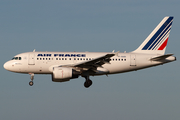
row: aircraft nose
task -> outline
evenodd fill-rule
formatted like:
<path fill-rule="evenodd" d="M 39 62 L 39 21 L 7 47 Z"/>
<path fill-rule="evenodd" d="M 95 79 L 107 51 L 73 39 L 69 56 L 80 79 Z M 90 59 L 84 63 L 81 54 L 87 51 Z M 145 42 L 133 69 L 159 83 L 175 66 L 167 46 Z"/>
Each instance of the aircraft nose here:
<path fill-rule="evenodd" d="M 8 70 L 7 69 L 8 67 L 7 62 L 3 65 L 4 69 Z"/>
<path fill-rule="evenodd" d="M 7 62 L 3 65 L 4 69 L 9 70 L 10 69 L 10 65 L 9 62 Z"/>

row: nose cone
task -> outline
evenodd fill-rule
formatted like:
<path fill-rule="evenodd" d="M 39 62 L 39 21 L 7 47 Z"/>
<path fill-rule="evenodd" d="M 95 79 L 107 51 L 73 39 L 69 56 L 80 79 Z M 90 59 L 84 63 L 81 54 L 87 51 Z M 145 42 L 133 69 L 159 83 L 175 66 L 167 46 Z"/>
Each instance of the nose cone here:
<path fill-rule="evenodd" d="M 9 62 L 7 62 L 3 65 L 4 69 L 9 70 L 9 66 L 11 66 L 7 63 Z"/>
<path fill-rule="evenodd" d="M 9 61 L 8 61 L 2 66 L 7 70 L 13 72 L 20 72 L 22 67 L 22 64 L 21 63 L 17 63 L 17 61 L 11 60 Z"/>
<path fill-rule="evenodd" d="M 6 70 L 11 71 L 12 71 L 12 63 L 13 62 L 10 61 L 6 62 L 3 66 Z"/>

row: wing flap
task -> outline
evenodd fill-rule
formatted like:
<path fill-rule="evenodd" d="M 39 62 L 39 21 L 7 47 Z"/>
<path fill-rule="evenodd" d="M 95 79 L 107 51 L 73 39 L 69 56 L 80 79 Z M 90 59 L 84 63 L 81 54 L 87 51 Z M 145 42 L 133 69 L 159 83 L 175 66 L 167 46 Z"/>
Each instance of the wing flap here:
<path fill-rule="evenodd" d="M 73 67 L 78 67 L 87 68 L 96 67 L 94 68 L 101 67 L 102 67 L 102 65 L 107 63 L 110 64 L 109 62 L 111 57 L 112 57 L 116 54 L 106 54 L 106 55 L 93 59 L 89 61 L 81 62 L 83 63 L 74 64 Z"/>

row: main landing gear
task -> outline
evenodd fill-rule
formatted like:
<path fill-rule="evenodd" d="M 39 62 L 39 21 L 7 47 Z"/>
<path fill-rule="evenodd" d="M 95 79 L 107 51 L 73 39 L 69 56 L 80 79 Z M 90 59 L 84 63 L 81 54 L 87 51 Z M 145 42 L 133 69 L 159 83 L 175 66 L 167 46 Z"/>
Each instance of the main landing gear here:
<path fill-rule="evenodd" d="M 88 78 L 90 77 L 88 76 L 85 77 L 86 81 L 84 83 L 84 87 L 87 88 L 88 88 L 92 85 L 92 81 Z"/>
<path fill-rule="evenodd" d="M 31 78 L 30 76 L 31 81 L 29 83 L 30 86 L 33 86 L 34 82 L 33 84 L 34 74 L 35 73 L 30 73 Z"/>

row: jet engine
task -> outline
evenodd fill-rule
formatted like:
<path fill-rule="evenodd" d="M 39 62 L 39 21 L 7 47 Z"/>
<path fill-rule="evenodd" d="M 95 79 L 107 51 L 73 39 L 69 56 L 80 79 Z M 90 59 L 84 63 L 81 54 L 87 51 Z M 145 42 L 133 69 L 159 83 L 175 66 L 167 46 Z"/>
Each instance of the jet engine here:
<path fill-rule="evenodd" d="M 62 82 L 69 81 L 69 80 L 74 78 L 78 78 L 80 74 L 79 72 L 71 68 L 65 67 L 55 67 L 54 69 L 53 67 L 52 81 L 55 82 Z"/>

